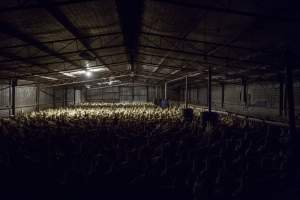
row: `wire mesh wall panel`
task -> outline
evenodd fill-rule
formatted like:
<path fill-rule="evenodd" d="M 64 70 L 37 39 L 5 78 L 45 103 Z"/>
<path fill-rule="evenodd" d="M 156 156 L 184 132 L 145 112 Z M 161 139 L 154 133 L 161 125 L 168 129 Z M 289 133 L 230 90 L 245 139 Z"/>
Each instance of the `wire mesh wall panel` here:
<path fill-rule="evenodd" d="M 131 102 L 133 100 L 132 97 L 133 93 L 132 95 L 132 87 L 120 87 L 120 101 L 123 102 Z"/>
<path fill-rule="evenodd" d="M 53 107 L 53 89 L 51 88 L 41 88 L 40 91 L 39 103 L 39 107 L 40 109 L 44 109 L 48 108 Z"/>
<path fill-rule="evenodd" d="M 221 86 L 212 86 L 212 107 L 215 108 L 219 108 L 217 109 L 221 108 L 222 100 L 222 90 Z"/>
<path fill-rule="evenodd" d="M 134 87 L 134 101 L 142 102 L 146 102 L 147 100 L 147 91 L 146 87 Z"/>
<path fill-rule="evenodd" d="M 73 88 L 67 88 L 67 100 L 66 104 L 69 105 L 74 105 L 75 103 L 75 89 Z"/>
<path fill-rule="evenodd" d="M 81 95 L 82 91 L 80 90 L 75 90 L 75 105 L 79 105 L 82 101 Z"/>
<path fill-rule="evenodd" d="M 100 101 L 109 102 L 119 102 L 120 97 L 119 96 L 119 87 L 112 87 L 110 88 L 102 88 L 88 89 L 87 92 L 87 100 L 91 102 L 98 102 L 96 101 L 102 102 Z"/>
<path fill-rule="evenodd" d="M 148 87 L 148 101 L 150 102 L 154 102 L 154 100 L 156 97 L 156 88 L 154 87 Z"/>
<path fill-rule="evenodd" d="M 206 106 L 207 104 L 207 88 L 203 87 L 204 88 L 199 88 L 199 89 L 198 93 L 199 91 L 198 97 L 199 105 Z"/>
<path fill-rule="evenodd" d="M 225 86 L 224 91 L 224 106 L 227 107 L 233 106 L 240 105 L 241 101 L 241 87 L 242 86 L 238 85 L 229 84 Z"/>
<path fill-rule="evenodd" d="M 9 115 L 10 101 L 10 85 L 6 84 L 1 84 L 0 87 L 0 117 L 7 116 Z"/>
<path fill-rule="evenodd" d="M 294 82 L 294 89 L 295 109 L 296 118 L 299 120 L 300 120 L 300 82 L 296 82 L 295 84 Z"/>
<path fill-rule="evenodd" d="M 280 93 L 279 84 L 252 84 L 248 86 L 248 97 L 249 97 L 248 101 L 248 105 L 251 106 L 259 107 L 278 108 L 279 106 L 279 95 Z"/>
<path fill-rule="evenodd" d="M 23 112 L 27 112 L 34 111 L 36 107 L 36 87 L 32 86 L 17 86 L 16 89 L 16 97 L 15 95 L 16 103 L 16 113 Z"/>
<path fill-rule="evenodd" d="M 63 106 L 64 104 L 64 88 L 55 88 L 55 106 L 58 107 Z"/>
<path fill-rule="evenodd" d="M 189 103 L 193 103 L 194 104 L 198 102 L 197 93 L 197 88 L 192 88 L 188 90 Z"/>
<path fill-rule="evenodd" d="M 87 101 L 95 101 L 99 99 L 102 99 L 102 94 L 101 89 L 87 89 L 87 97 L 86 95 Z"/>

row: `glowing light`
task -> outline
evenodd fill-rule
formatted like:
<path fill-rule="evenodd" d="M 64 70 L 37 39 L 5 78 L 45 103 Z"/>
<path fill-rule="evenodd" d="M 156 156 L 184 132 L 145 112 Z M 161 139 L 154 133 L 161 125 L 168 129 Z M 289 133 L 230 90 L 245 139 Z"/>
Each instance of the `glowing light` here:
<path fill-rule="evenodd" d="M 74 75 L 70 73 L 60 72 L 62 74 L 69 77 L 76 77 Z"/>
<path fill-rule="evenodd" d="M 45 76 L 38 75 L 34 75 L 37 77 L 46 79 L 51 80 L 59 80 L 57 78 Z"/>
<path fill-rule="evenodd" d="M 174 71 L 169 74 L 172 74 L 173 75 L 179 72 L 181 70 L 174 70 Z"/>
<path fill-rule="evenodd" d="M 99 67 L 89 67 L 85 70 L 72 70 L 65 72 L 58 72 L 66 76 L 70 77 L 74 77 L 82 75 L 90 76 L 93 74 L 90 72 L 102 72 L 109 71 L 109 69 L 105 67 L 101 66 Z"/>
<path fill-rule="evenodd" d="M 87 77 L 90 77 L 92 75 L 91 71 L 86 71 L 85 73 Z"/>

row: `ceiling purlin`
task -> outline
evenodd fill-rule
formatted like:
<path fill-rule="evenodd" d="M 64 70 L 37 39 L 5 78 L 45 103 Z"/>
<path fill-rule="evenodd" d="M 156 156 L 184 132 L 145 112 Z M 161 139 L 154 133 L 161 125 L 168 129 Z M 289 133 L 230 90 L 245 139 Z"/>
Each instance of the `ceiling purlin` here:
<path fill-rule="evenodd" d="M 18 39 L 21 40 L 26 43 L 31 44 L 35 47 L 44 52 L 59 59 L 63 60 L 73 65 L 78 66 L 79 66 L 77 63 L 73 62 L 72 61 L 53 50 L 44 44 L 43 44 L 38 40 L 33 37 L 33 36 L 23 32 L 14 27 L 10 24 L 2 22 L 0 22 L 0 32 Z"/>
<path fill-rule="evenodd" d="M 3 62 L 18 61 L 22 61 L 38 59 L 42 59 L 49 58 L 53 57 L 53 55 L 41 55 L 43 56 L 39 56 L 24 58 L 20 58 L 16 60 L 6 60 L 0 61 L 0 63 Z M 96 48 L 91 49 L 95 51 L 101 50 L 105 50 L 115 48 L 119 48 L 124 46 L 121 45 L 110 45 L 112 46 L 107 46 Z M 76 51 L 71 51 L 60 53 L 61 56 L 73 54 L 77 54 L 82 52 L 86 52 L 89 50 L 74 50 Z M 75 61 L 71 60 L 69 60 L 73 62 Z"/>
<path fill-rule="evenodd" d="M 197 1 L 197 3 L 187 2 L 188 1 L 168 0 L 150 0 L 156 2 L 160 2 L 183 7 L 192 8 L 196 8 L 200 10 L 204 10 L 212 12 L 221 13 L 231 15 L 243 16 L 269 20 L 284 22 L 295 22 L 299 23 L 300 19 L 296 17 L 285 16 L 270 14 L 253 12 L 249 11 L 245 11 L 241 10 L 228 8 L 229 7 L 224 8 L 219 6 L 215 6 L 202 4 Z"/>
<path fill-rule="evenodd" d="M 84 34 L 76 27 L 75 26 L 60 9 L 61 8 L 57 7 L 51 5 L 51 0 L 39 0 L 39 1 L 50 14 L 61 24 L 72 34 L 73 34 L 84 47 L 95 56 L 100 63 L 105 66 L 109 69 L 104 60 L 99 56 L 97 52 L 95 52 L 88 41 L 81 38 L 84 38 Z M 110 69 L 111 72 L 114 73 L 114 71 Z"/>
<path fill-rule="evenodd" d="M 35 62 L 30 60 L 25 60 L 27 61 L 22 61 L 22 63 L 31 65 L 31 66 L 30 68 L 34 67 L 33 66 L 39 68 L 43 70 L 46 70 L 48 72 L 53 72 L 53 70 L 52 70 L 46 66 L 43 66 L 38 63 Z M 11 60 L 18 61 L 18 60 L 22 60 L 24 58 L 19 56 L 18 56 L 14 54 L 0 50 L 0 55 Z M 16 72 L 16 69 L 14 68 L 1 66 L 1 70 L 12 71 L 12 72 Z M 23 67 L 19 67 L 21 68 L 23 69 L 28 67 L 21 66 Z"/>

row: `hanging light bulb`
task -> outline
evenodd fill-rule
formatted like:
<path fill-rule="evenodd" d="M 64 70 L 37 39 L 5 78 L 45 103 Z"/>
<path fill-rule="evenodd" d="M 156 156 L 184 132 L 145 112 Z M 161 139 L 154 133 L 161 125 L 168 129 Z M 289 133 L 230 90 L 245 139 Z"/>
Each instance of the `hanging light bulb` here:
<path fill-rule="evenodd" d="M 86 71 L 86 76 L 89 77 L 92 75 L 91 71 Z"/>

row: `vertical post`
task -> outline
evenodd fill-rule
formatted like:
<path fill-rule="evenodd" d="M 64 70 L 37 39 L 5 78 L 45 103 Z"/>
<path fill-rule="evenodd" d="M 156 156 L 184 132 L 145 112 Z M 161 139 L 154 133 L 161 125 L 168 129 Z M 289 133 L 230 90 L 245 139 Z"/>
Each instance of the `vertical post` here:
<path fill-rule="evenodd" d="M 84 101 L 87 102 L 88 102 L 88 89 L 87 88 L 83 89 L 85 90 L 85 96 Z"/>
<path fill-rule="evenodd" d="M 134 92 L 134 83 L 132 86 L 132 102 L 134 102 L 134 95 L 135 97 Z"/>
<path fill-rule="evenodd" d="M 281 74 L 280 73 L 278 77 L 279 79 L 279 116 L 282 117 L 283 115 L 283 107 L 284 101 L 283 103 L 284 99 L 284 84 L 283 79 Z"/>
<path fill-rule="evenodd" d="M 121 96 L 120 98 L 121 94 L 121 88 L 122 87 L 118 86 L 118 102 L 121 102 Z"/>
<path fill-rule="evenodd" d="M 207 98 L 208 108 L 208 112 L 211 112 L 211 66 L 209 66 L 208 69 L 208 83 Z"/>
<path fill-rule="evenodd" d="M 296 133 L 295 120 L 294 100 L 293 82 L 292 67 L 290 62 L 292 61 L 289 59 L 284 60 L 287 62 L 286 65 L 285 69 L 286 77 L 286 89 L 288 108 L 288 113 L 289 129 L 291 137 L 294 139 Z M 291 55 L 286 55 L 289 56 Z M 298 141 L 293 141 L 296 142 Z"/>
<path fill-rule="evenodd" d="M 149 86 L 146 86 L 146 100 L 148 103 L 149 99 Z"/>
<path fill-rule="evenodd" d="M 164 97 L 166 101 L 167 97 L 167 82 L 165 82 L 165 88 L 164 86 L 165 91 L 165 95 L 164 96 L 166 97 Z"/>
<path fill-rule="evenodd" d="M 54 87 L 53 89 L 53 106 L 55 109 L 56 105 L 56 91 Z"/>
<path fill-rule="evenodd" d="M 9 92 L 8 96 L 9 100 L 8 98 L 9 107 L 8 111 L 9 113 L 9 117 L 11 115 L 11 111 L 12 101 L 12 83 L 10 80 L 9 84 L 9 88 L 8 92 Z"/>
<path fill-rule="evenodd" d="M 75 87 L 73 88 L 74 92 L 73 97 L 74 105 L 76 105 L 76 88 Z"/>
<path fill-rule="evenodd" d="M 40 108 L 40 104 L 39 106 L 40 102 L 40 86 L 38 83 L 36 86 L 36 111 L 39 112 Z"/>
<path fill-rule="evenodd" d="M 221 83 L 221 107 L 223 110 L 224 106 L 224 96 L 225 84 L 223 83 Z"/>
<path fill-rule="evenodd" d="M 242 82 L 243 92 L 243 102 L 246 107 L 247 105 L 247 82 L 245 78 L 242 78 Z"/>
<path fill-rule="evenodd" d="M 64 106 L 67 106 L 68 104 L 67 100 L 68 88 L 66 87 L 64 87 Z"/>
<path fill-rule="evenodd" d="M 68 106 L 68 89 L 66 86 L 64 89 L 64 106 Z"/>
<path fill-rule="evenodd" d="M 158 88 L 156 84 L 155 91 L 155 96 L 157 100 L 158 98 Z"/>
<path fill-rule="evenodd" d="M 186 76 L 185 79 L 185 108 L 189 107 L 188 106 L 188 98 L 187 100 L 188 96 L 188 76 Z"/>
<path fill-rule="evenodd" d="M 285 117 L 286 115 L 287 117 L 287 92 L 286 87 L 284 87 L 283 102 L 283 109 L 284 113 L 283 111 Z"/>
<path fill-rule="evenodd" d="M 196 87 L 196 104 L 200 103 L 199 102 L 199 89 L 200 88 Z"/>
<path fill-rule="evenodd" d="M 290 148 L 288 154 L 289 152 L 289 159 L 290 161 L 288 167 L 289 167 L 289 171 L 288 178 L 290 179 L 289 182 L 296 183 L 297 180 L 299 176 L 299 167 L 300 163 L 299 158 L 300 151 L 299 144 L 299 136 L 296 132 L 295 118 L 294 101 L 293 80 L 293 74 L 292 69 L 294 62 L 293 57 L 289 51 L 287 51 L 286 50 L 284 59 L 285 63 L 285 81 L 288 110 L 288 116 L 289 132 L 290 138 L 289 140 L 290 144 L 288 145 Z"/>
<path fill-rule="evenodd" d="M 16 93 L 15 88 L 17 84 L 17 80 L 12 80 L 11 83 L 11 90 L 12 88 L 11 92 L 12 90 L 11 95 L 12 95 L 11 100 L 11 108 L 12 112 L 13 113 L 11 113 L 14 117 L 16 113 L 16 97 L 15 99 Z"/>

